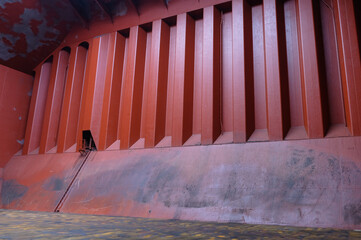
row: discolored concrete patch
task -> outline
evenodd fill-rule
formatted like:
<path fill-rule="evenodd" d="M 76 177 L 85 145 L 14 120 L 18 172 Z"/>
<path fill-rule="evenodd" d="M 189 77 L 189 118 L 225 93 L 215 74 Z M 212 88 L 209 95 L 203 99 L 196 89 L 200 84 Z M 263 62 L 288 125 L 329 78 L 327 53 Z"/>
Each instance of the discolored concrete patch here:
<path fill-rule="evenodd" d="M 12 203 L 12 202 L 21 198 L 25 195 L 28 190 L 28 187 L 25 186 L 18 183 L 16 180 L 12 179 L 11 180 L 7 180 L 3 182 L 1 194 L 2 205 L 8 205 Z"/>
<path fill-rule="evenodd" d="M 58 191 L 63 190 L 65 186 L 64 179 L 59 177 L 51 176 L 43 183 L 43 188 L 48 191 Z"/>

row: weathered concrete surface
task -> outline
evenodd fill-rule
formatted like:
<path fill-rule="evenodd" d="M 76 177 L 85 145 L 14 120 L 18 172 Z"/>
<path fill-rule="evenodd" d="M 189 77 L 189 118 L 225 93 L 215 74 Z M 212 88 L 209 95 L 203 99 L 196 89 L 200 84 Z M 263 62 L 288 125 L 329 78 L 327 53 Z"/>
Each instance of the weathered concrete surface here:
<path fill-rule="evenodd" d="M 98 152 L 92 161 L 88 162 L 75 182 L 61 211 L 69 212 L 174 219 L 271 224 L 283 224 L 299 226 L 320 226 L 350 228 L 361 228 L 361 137 L 346 138 L 260 143 L 161 149 Z"/>
<path fill-rule="evenodd" d="M 14 156 L 4 169 L 2 180 L 3 180 L 1 192 L 0 203 L 1 208 L 10 209 L 46 211 L 54 211 L 57 205 L 64 194 L 70 182 L 79 168 L 83 158 L 79 153 L 67 153 L 61 155 L 57 154 L 37 155 Z"/>
<path fill-rule="evenodd" d="M 173 219 L 304 226 L 361 229 L 361 137 L 326 139 L 201 146 L 174 148 L 130 150 L 97 152 L 86 162 L 72 186 L 60 210 L 62 212 Z M 54 209 L 79 163 L 78 154 L 45 154 L 14 157 L 5 168 L 2 198 L 4 208 L 50 211 Z"/>

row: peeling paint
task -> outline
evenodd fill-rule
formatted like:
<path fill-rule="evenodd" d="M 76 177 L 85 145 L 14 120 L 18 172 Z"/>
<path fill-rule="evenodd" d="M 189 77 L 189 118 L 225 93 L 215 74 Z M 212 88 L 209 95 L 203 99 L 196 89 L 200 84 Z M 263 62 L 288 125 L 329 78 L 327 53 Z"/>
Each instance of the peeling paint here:
<path fill-rule="evenodd" d="M 1 45 L 0 52 L 0 59 L 6 61 L 16 56 L 16 54 L 13 49 L 13 47 L 18 39 L 20 38 L 18 37 L 16 37 L 10 34 L 0 33 L 0 47 Z M 11 47 L 7 44 L 5 43 L 11 43 Z"/>
<path fill-rule="evenodd" d="M 68 1 L 56 0 L 51 1 L 45 0 L 28 1 L 16 0 L 0 0 L 0 20 L 1 24 L 0 39 L 0 64 L 31 74 L 36 65 L 38 64 L 59 45 L 68 32 L 79 20 L 76 16 L 69 2 Z"/>
<path fill-rule="evenodd" d="M 18 119 L 21 120 L 22 120 L 22 117 L 20 115 Z"/>
<path fill-rule="evenodd" d="M 20 23 L 14 24 L 13 31 L 17 33 L 22 33 L 25 35 L 27 44 L 27 53 L 29 53 L 44 45 L 48 45 L 48 41 L 56 41 L 58 33 L 60 34 L 59 30 L 52 27 L 47 26 L 47 21 L 44 15 L 40 13 L 38 9 L 32 9 L 26 8 L 23 13 L 20 17 L 23 21 Z M 41 22 L 37 27 L 38 33 L 34 32 L 32 28 L 29 28 L 30 24 L 32 20 L 36 20 Z M 50 35 L 47 33 L 52 33 Z"/>
<path fill-rule="evenodd" d="M 9 3 L 9 4 L 17 2 L 20 2 L 21 4 L 22 0 L 1 0 L 0 2 L 0 6 L 3 10 L 5 7 L 5 5 Z"/>
<path fill-rule="evenodd" d="M 17 141 L 20 145 L 24 145 L 24 139 L 20 140 L 17 140 Z"/>

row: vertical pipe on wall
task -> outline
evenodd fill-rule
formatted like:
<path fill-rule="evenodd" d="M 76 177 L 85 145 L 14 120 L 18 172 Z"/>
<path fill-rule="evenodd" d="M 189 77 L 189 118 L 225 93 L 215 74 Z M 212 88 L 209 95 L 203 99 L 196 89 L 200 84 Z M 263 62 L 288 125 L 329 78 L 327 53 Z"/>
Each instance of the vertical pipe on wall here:
<path fill-rule="evenodd" d="M 130 29 L 130 33 L 128 51 L 128 57 L 124 82 L 124 90 L 122 95 L 121 110 L 121 116 L 119 129 L 120 137 L 120 149 L 127 149 L 137 141 L 140 137 L 141 116 L 143 88 L 144 72 L 146 41 L 146 32 L 141 27 L 137 26 Z"/>
<path fill-rule="evenodd" d="M 166 105 L 167 95 L 167 82 L 168 70 L 169 48 L 169 26 L 162 20 L 157 20 L 153 22 L 152 31 L 152 40 L 150 61 L 148 93 L 146 121 L 145 147 L 153 147 L 162 140 L 165 136 Z"/>
<path fill-rule="evenodd" d="M 245 142 L 251 135 L 254 130 L 254 104 L 253 75 L 253 60 L 252 27 L 252 11 L 251 7 L 246 0 L 234 0 L 232 3 L 232 23 L 233 40 L 232 42 L 233 58 L 232 62 L 233 66 L 232 70 L 233 74 L 233 142 Z"/>
<path fill-rule="evenodd" d="M 62 50 L 53 57 L 55 58 L 53 64 L 46 103 L 45 113 L 39 152 L 41 154 L 45 153 L 49 151 L 56 146 L 57 142 L 59 126 L 60 117 L 63 100 L 64 93 L 65 81 L 67 77 L 67 73 L 69 61 L 69 52 Z"/>
<path fill-rule="evenodd" d="M 104 150 L 117 140 L 118 124 L 120 104 L 120 99 L 122 79 L 122 75 L 124 59 L 125 43 L 125 38 L 121 35 L 116 32 L 111 34 L 110 33 L 109 45 L 107 57 L 107 61 L 105 77 L 104 96 L 100 132 L 99 146 L 98 149 L 100 150 Z"/>
<path fill-rule="evenodd" d="M 78 46 L 73 47 L 70 55 L 68 75 L 66 82 L 65 88 L 64 99 L 60 121 L 58 142 L 57 147 L 57 152 L 61 153 L 67 150 L 76 145 L 76 138 L 78 126 L 79 114 L 84 78 L 84 73 L 87 57 L 87 50 L 89 46 L 85 41 L 84 43 Z M 73 148 L 70 150 L 74 151 L 77 149 Z"/>
<path fill-rule="evenodd" d="M 339 0 L 333 0 L 334 10 L 336 22 L 336 26 L 338 45 L 338 52 L 340 57 L 341 73 L 346 116 L 347 127 L 353 136 L 361 135 L 361 83 L 360 78 L 361 74 L 360 51 L 360 47 L 358 43 L 354 8 L 353 1 L 349 0 L 345 1 Z"/>
<path fill-rule="evenodd" d="M 268 134 L 270 140 L 282 140 L 289 128 L 289 101 L 287 92 L 288 88 L 288 84 L 287 63 L 284 55 L 285 39 L 283 8 L 283 4 L 278 0 L 263 0 L 264 26 L 265 58 L 266 71 L 267 121 Z"/>
<path fill-rule="evenodd" d="M 220 98 L 220 30 L 221 18 L 220 11 L 215 6 L 212 6 L 204 8 L 203 27 L 203 71 L 202 94 L 202 112 L 201 143 L 204 144 L 212 144 L 218 137 L 221 133 Z"/>
<path fill-rule="evenodd" d="M 36 74 L 34 82 L 33 92 L 31 100 L 26 130 L 23 150 L 23 154 L 27 154 L 31 153 L 35 150 L 40 146 L 41 133 L 43 124 L 46 102 L 47 94 L 49 83 L 52 66 L 52 61 L 53 57 L 50 57 L 49 60 L 44 63 L 36 70 Z"/>
<path fill-rule="evenodd" d="M 316 34 L 312 0 L 297 0 L 297 11 L 299 35 L 300 59 L 303 102 L 303 107 L 305 126 L 307 133 L 310 138 L 320 138 L 324 136 L 325 129 L 324 122 L 324 115 L 322 107 L 320 80 L 320 68 L 318 58 L 317 49 Z"/>
<path fill-rule="evenodd" d="M 176 53 L 174 83 L 173 113 L 172 136 L 172 146 L 182 146 L 188 138 L 192 135 L 193 113 L 193 91 L 194 69 L 194 37 L 195 31 L 194 20 L 186 13 L 177 16 Z"/>

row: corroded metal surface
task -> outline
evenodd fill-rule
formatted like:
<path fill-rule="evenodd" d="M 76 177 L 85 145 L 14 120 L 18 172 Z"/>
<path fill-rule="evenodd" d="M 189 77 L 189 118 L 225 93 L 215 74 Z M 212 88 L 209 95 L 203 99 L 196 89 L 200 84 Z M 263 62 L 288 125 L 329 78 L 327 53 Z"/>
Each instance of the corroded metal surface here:
<path fill-rule="evenodd" d="M 273 239 L 357 239 L 361 238 L 361 232 L 324 228 L 302 228 L 283 226 L 259 225 L 255 225 L 228 223 L 193 222 L 189 221 L 169 220 L 160 220 L 139 218 L 77 215 L 18 211 L 0 210 L 0 237 L 8 239 L 69 239 L 67 238 L 76 239 L 264 239 L 268 238 Z"/>

